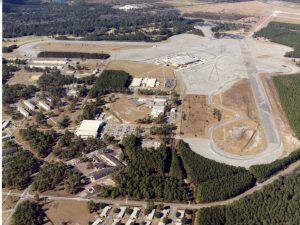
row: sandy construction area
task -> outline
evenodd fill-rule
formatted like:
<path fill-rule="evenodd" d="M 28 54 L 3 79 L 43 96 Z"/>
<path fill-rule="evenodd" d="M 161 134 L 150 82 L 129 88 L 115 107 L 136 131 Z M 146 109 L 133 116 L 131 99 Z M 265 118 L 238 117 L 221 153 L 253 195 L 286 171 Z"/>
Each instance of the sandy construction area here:
<path fill-rule="evenodd" d="M 89 213 L 86 202 L 70 201 L 51 201 L 47 203 L 43 207 L 46 211 L 47 217 L 49 220 L 46 224 L 46 225 L 57 224 L 62 224 L 62 222 L 66 222 L 71 225 L 80 224 L 88 224 L 89 220 L 90 221 L 94 222 L 96 213 L 91 214 Z"/>
<path fill-rule="evenodd" d="M 22 70 L 16 72 L 14 75 L 8 82 L 9 85 L 17 84 L 32 85 L 36 84 L 39 78 L 42 74 L 42 72 L 29 72 L 25 70 L 22 69 Z"/>
<path fill-rule="evenodd" d="M 108 45 L 81 43 L 41 43 L 35 46 L 34 45 L 34 49 L 41 51 L 54 51 L 75 52 L 82 52 L 95 53 L 99 53 L 103 52 L 108 53 L 115 51 L 119 51 L 129 49 L 149 48 L 153 46 L 149 45 L 138 44 L 134 45 L 125 45 L 127 44 L 119 45 L 114 45 L 112 44 Z"/>

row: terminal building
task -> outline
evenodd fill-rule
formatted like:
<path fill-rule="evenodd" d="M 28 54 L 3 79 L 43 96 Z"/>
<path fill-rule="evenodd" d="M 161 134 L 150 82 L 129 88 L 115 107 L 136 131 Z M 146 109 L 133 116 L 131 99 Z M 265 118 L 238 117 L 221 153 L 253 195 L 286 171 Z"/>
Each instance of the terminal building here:
<path fill-rule="evenodd" d="M 100 130 L 104 125 L 104 121 L 100 120 L 83 120 L 81 124 L 77 130 L 76 130 L 75 134 L 83 138 L 87 138 L 91 137 L 92 138 L 96 138 L 98 135 Z"/>

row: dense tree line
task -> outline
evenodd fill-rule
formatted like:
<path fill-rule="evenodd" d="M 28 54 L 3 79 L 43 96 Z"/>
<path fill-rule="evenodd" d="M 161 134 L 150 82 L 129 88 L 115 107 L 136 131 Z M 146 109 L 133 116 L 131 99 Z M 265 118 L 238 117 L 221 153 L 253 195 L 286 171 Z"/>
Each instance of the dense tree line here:
<path fill-rule="evenodd" d="M 39 162 L 29 151 L 21 150 L 11 157 L 8 162 L 4 165 L 3 169 L 3 173 L 2 182 L 4 186 L 4 187 L 22 189 L 27 187 L 31 181 L 31 175 L 38 171 L 40 163 Z"/>
<path fill-rule="evenodd" d="M 273 183 L 267 186 L 262 190 L 244 198 L 227 206 L 223 206 L 200 209 L 197 216 L 197 225 L 230 225 L 243 224 L 247 225 L 260 224 L 277 224 L 299 224 L 300 219 L 299 188 L 300 179 L 299 170 L 286 177 L 282 177 Z"/>
<path fill-rule="evenodd" d="M 290 154 L 290 155 L 281 159 L 279 159 L 271 163 L 267 164 L 254 165 L 250 167 L 250 171 L 255 177 L 258 181 L 262 182 L 268 178 L 269 177 L 275 174 L 281 170 L 282 170 L 288 166 L 292 163 L 298 160 L 300 160 L 300 149 L 298 149 Z"/>
<path fill-rule="evenodd" d="M 138 89 L 138 93 L 142 95 L 168 95 L 168 92 L 163 90 L 147 89 Z"/>
<path fill-rule="evenodd" d="M 178 179 L 181 180 L 185 178 L 185 173 L 181 160 L 177 154 L 175 149 L 173 149 L 172 152 L 172 158 L 171 165 L 169 173 L 170 176 Z"/>
<path fill-rule="evenodd" d="M 150 128 L 150 134 L 153 135 L 162 135 L 164 136 L 172 134 L 173 131 L 176 130 L 177 127 L 175 125 L 169 124 L 165 124 L 161 126 L 154 126 Z"/>
<path fill-rule="evenodd" d="M 203 182 L 224 177 L 242 172 L 246 172 L 246 169 L 239 167 L 230 166 L 225 164 L 221 163 L 205 158 L 198 154 L 192 151 L 188 145 L 181 140 L 177 143 L 177 148 L 184 164 L 184 167 L 187 173 L 189 180 L 194 183 L 199 184 Z"/>
<path fill-rule="evenodd" d="M 279 95 L 280 101 L 290 125 L 294 132 L 297 138 L 300 140 L 300 103 L 299 105 L 300 99 L 300 74 L 293 74 L 295 75 L 282 76 L 278 76 L 272 77 L 273 82 L 276 88 Z M 300 41 L 300 37 L 299 35 L 299 39 Z"/>
<path fill-rule="evenodd" d="M 2 47 L 2 52 L 5 53 L 9 53 L 13 52 L 14 49 L 18 48 L 18 46 L 14 44 L 14 45 L 9 46 L 5 47 Z"/>
<path fill-rule="evenodd" d="M 182 181 L 178 179 L 170 177 L 166 177 L 164 173 L 169 170 L 170 150 L 165 145 L 161 145 L 158 149 L 149 149 L 138 147 L 138 139 L 134 136 L 129 136 L 123 140 L 123 144 L 125 147 L 124 152 L 127 163 L 127 167 L 116 174 L 114 178 L 117 184 L 117 190 L 112 190 L 112 195 L 116 195 L 116 191 L 120 195 L 127 196 L 134 199 L 152 199 L 168 201 L 185 201 L 187 198 L 187 191 Z"/>
<path fill-rule="evenodd" d="M 52 151 L 52 147 L 55 143 L 57 139 L 57 135 L 53 130 L 44 132 L 40 131 L 33 127 L 29 127 L 26 129 L 21 129 L 19 132 L 22 138 L 30 144 L 30 145 L 37 153 L 40 157 L 45 157 Z"/>
<path fill-rule="evenodd" d="M 250 26 L 246 24 L 236 23 L 217 23 L 217 25 L 211 28 L 212 32 L 221 32 L 233 30 L 243 29 L 247 30 L 251 27 Z"/>
<path fill-rule="evenodd" d="M 17 206 L 16 210 L 13 215 L 11 224 L 14 225 L 40 225 L 44 224 L 44 219 L 46 215 L 44 211 L 40 205 L 32 201 L 27 200 L 22 202 Z"/>
<path fill-rule="evenodd" d="M 81 1 L 71 5 L 63 4 L 31 4 L 33 5 L 21 4 L 11 5 L 10 9 L 4 11 L 3 36 L 6 38 L 30 35 L 69 35 L 79 36 L 86 40 L 115 40 L 138 41 L 158 41 L 163 40 L 173 35 L 193 29 L 190 25 L 193 21 L 184 18 L 175 10 L 161 10 L 153 8 L 149 9 L 141 9 L 128 12 L 116 9 L 108 4 L 87 4 Z M 153 31 L 148 31 L 142 28 L 154 27 Z"/>
<path fill-rule="evenodd" d="M 16 85 L 3 85 L 3 91 L 2 96 L 3 104 L 8 104 L 15 103 L 20 100 L 23 99 L 27 99 L 33 97 L 34 95 L 38 90 L 38 88 L 33 85 L 25 86 L 27 85 L 18 84 L 14 84 Z"/>
<path fill-rule="evenodd" d="M 131 77 L 129 74 L 124 71 L 114 70 L 105 70 L 97 79 L 95 84 L 92 88 L 89 93 L 89 96 L 93 98 L 105 94 L 113 92 L 127 92 L 129 91 L 128 87 L 130 83 Z"/>
<path fill-rule="evenodd" d="M 223 200 L 236 196 L 240 194 L 253 187 L 254 186 L 256 181 L 254 177 L 248 172 L 241 172 L 239 173 L 222 177 L 221 178 L 208 181 L 202 183 L 197 186 L 197 202 L 209 202 Z"/>
<path fill-rule="evenodd" d="M 36 177 L 35 175 L 33 186 L 34 190 L 41 192 L 54 189 L 57 185 L 61 184 L 63 181 L 67 176 L 67 166 L 62 163 L 49 163 L 42 167 L 37 175 Z"/>
<path fill-rule="evenodd" d="M 98 139 L 90 138 L 83 140 L 83 139 L 79 137 L 75 137 L 73 133 L 66 131 L 64 135 L 59 139 L 58 144 L 58 145 L 53 152 L 55 156 L 56 156 L 61 159 L 68 160 L 82 156 L 83 153 L 86 154 L 96 150 L 104 147 L 104 143 Z"/>
<path fill-rule="evenodd" d="M 37 82 L 41 90 L 46 91 L 52 96 L 55 97 L 64 97 L 65 95 L 65 90 L 63 87 L 64 85 L 68 85 L 77 82 L 77 80 L 75 77 L 71 76 L 62 75 L 59 71 L 53 71 L 51 72 L 47 72 L 42 74 L 42 75 Z"/>
<path fill-rule="evenodd" d="M 103 53 L 94 53 L 76 52 L 67 52 L 49 51 L 43 51 L 38 54 L 38 57 L 55 58 L 77 58 L 94 59 L 107 59 L 111 56 L 109 54 Z"/>
<path fill-rule="evenodd" d="M 97 107 L 97 104 L 92 102 L 93 103 L 90 103 L 84 106 L 83 110 L 82 117 L 84 120 L 90 120 L 94 119 L 96 115 L 100 113 L 102 110 Z"/>
<path fill-rule="evenodd" d="M 268 26 L 255 33 L 254 37 L 263 37 L 269 39 L 273 42 L 289 46 L 295 49 L 294 50 L 294 51 L 285 53 L 285 56 L 295 58 L 300 58 L 300 28 L 299 24 L 292 24 L 276 22 L 270 22 Z"/>
<path fill-rule="evenodd" d="M 2 64 L 2 84 L 4 84 L 15 74 L 13 73 L 17 71 L 20 70 L 17 66 L 12 65 Z"/>
<path fill-rule="evenodd" d="M 239 20 L 244 18 L 247 17 L 246 15 L 230 13 L 223 13 L 205 12 L 193 12 L 191 13 L 184 13 L 183 16 L 188 17 L 197 18 L 213 20 Z"/>

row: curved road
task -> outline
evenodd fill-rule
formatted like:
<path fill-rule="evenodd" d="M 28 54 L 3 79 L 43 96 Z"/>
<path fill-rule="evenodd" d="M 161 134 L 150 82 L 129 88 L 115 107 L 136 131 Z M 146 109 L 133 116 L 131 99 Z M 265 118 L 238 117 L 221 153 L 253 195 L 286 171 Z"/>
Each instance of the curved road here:
<path fill-rule="evenodd" d="M 230 204 L 252 194 L 253 193 L 260 190 L 264 187 L 272 183 L 278 179 L 282 176 L 292 173 L 295 170 L 300 167 L 300 159 L 283 170 L 267 179 L 267 180 L 261 183 L 257 183 L 254 187 L 239 195 L 229 199 L 222 201 L 207 203 L 195 204 L 177 203 L 155 202 L 155 204 L 163 203 L 164 204 L 176 208 L 200 209 L 201 208 L 217 206 L 226 205 Z M 116 199 L 94 198 L 72 197 L 65 197 L 50 195 L 40 195 L 39 198 L 47 198 L 51 200 L 79 201 L 86 202 L 92 200 L 96 202 L 103 202 L 108 204 L 119 205 L 141 206 L 145 207 L 148 202 L 142 201 L 138 201 L 123 199 L 124 200 Z M 3 192 L 3 195 L 8 195 L 21 197 L 21 201 L 29 198 L 33 199 L 34 195 L 28 193 L 28 188 L 23 193 Z"/>

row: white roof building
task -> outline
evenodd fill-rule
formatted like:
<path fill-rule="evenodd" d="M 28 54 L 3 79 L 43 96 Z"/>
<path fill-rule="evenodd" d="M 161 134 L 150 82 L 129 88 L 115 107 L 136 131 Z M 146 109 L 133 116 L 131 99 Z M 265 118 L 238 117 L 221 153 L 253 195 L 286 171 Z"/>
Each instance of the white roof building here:
<path fill-rule="evenodd" d="M 161 222 L 159 222 L 158 225 L 165 225 L 165 223 Z"/>
<path fill-rule="evenodd" d="M 155 209 L 153 209 L 146 217 L 147 220 L 153 220 L 155 212 Z"/>
<path fill-rule="evenodd" d="M 151 116 L 156 117 L 157 117 L 161 114 L 164 114 L 165 106 L 155 106 L 157 105 L 153 106 L 152 110 L 151 111 Z"/>
<path fill-rule="evenodd" d="M 143 78 L 133 78 L 131 85 L 133 87 L 140 87 L 142 84 Z"/>
<path fill-rule="evenodd" d="M 50 111 L 51 109 L 51 107 L 43 101 L 39 101 L 38 104 L 38 106 L 45 110 L 46 111 Z"/>
<path fill-rule="evenodd" d="M 17 108 L 20 113 L 25 117 L 26 117 L 26 118 L 30 116 L 29 112 L 22 107 L 20 106 Z"/>
<path fill-rule="evenodd" d="M 62 70 L 63 67 L 59 65 L 58 66 L 54 65 L 47 65 L 49 64 L 45 65 L 47 64 L 44 65 L 40 64 L 42 65 L 38 64 L 31 64 L 30 63 L 29 68 L 39 68 L 44 69 L 48 68 L 52 69 L 56 68 L 58 70 Z"/>
<path fill-rule="evenodd" d="M 129 219 L 126 223 L 126 225 L 132 225 L 130 224 L 136 221 L 132 219 Z"/>
<path fill-rule="evenodd" d="M 148 78 L 147 81 L 146 86 L 152 88 L 154 88 L 157 84 L 157 79 L 153 78 Z"/>
<path fill-rule="evenodd" d="M 46 64 L 63 65 L 67 64 L 67 61 L 65 60 L 32 60 L 31 62 L 35 64 Z"/>
<path fill-rule="evenodd" d="M 161 218 L 161 220 L 162 220 L 168 216 L 170 212 L 170 210 L 169 209 L 165 209 L 162 211 L 163 215 Z"/>
<path fill-rule="evenodd" d="M 120 212 L 115 216 L 118 218 L 123 218 L 124 214 L 125 214 L 126 208 L 125 206 L 121 207 L 120 208 Z"/>
<path fill-rule="evenodd" d="M 115 225 L 122 220 L 119 219 L 113 219 L 113 221 L 112 225 Z"/>
<path fill-rule="evenodd" d="M 140 210 L 140 208 L 136 207 L 134 207 L 133 210 L 132 215 L 131 213 L 130 218 L 135 219 L 136 219 Z"/>
<path fill-rule="evenodd" d="M 24 100 L 23 103 L 28 109 L 33 111 L 34 109 L 35 111 L 35 106 L 29 101 L 28 100 Z"/>
<path fill-rule="evenodd" d="M 80 126 L 76 131 L 75 134 L 80 137 L 85 138 L 91 137 L 96 138 L 98 134 L 99 130 L 104 124 L 104 122 L 100 120 L 83 120 Z"/>
<path fill-rule="evenodd" d="M 109 212 L 112 207 L 110 206 L 106 206 L 102 211 L 100 215 L 100 217 L 107 217 Z"/>
<path fill-rule="evenodd" d="M 93 223 L 92 225 L 98 225 L 102 222 L 104 221 L 99 218 L 97 218 Z"/>

